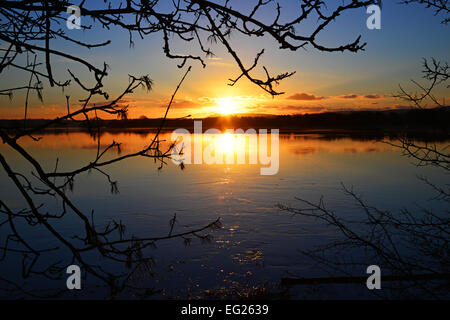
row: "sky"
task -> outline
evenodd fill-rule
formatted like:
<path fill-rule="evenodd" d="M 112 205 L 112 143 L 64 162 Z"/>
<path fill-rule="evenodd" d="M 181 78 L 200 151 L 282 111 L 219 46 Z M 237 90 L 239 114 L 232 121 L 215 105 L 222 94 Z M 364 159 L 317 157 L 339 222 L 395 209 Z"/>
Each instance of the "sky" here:
<path fill-rule="evenodd" d="M 56 48 L 84 57 L 94 64 L 102 66 L 105 61 L 110 67 L 109 75 L 103 84 L 111 97 L 120 94 L 128 83 L 128 75 L 149 75 L 154 82 L 153 91 L 139 90 L 121 100 L 122 104 L 129 105 L 129 118 L 136 118 L 144 116 L 150 118 L 162 117 L 171 95 L 189 65 L 193 68 L 178 92 L 169 114 L 169 118 L 190 116 L 199 117 L 233 114 L 286 114 L 309 113 L 343 110 L 363 110 L 401 108 L 409 107 L 407 103 L 391 96 L 399 91 L 399 84 L 409 90 L 415 90 L 410 81 L 414 79 L 424 83 L 421 72 L 422 58 L 434 58 L 448 62 L 450 53 L 449 25 L 441 24 L 442 17 L 434 15 L 433 11 L 417 4 L 406 6 L 387 0 L 383 2 L 380 30 L 369 30 L 366 26 L 366 21 L 369 16 L 364 8 L 348 11 L 336 19 L 319 38 L 319 43 L 333 45 L 353 42 L 360 34 L 367 45 L 365 50 L 357 53 L 331 53 L 319 52 L 310 46 L 296 51 L 280 50 L 275 42 L 268 37 L 250 38 L 234 33 L 230 40 L 246 66 L 252 65 L 255 55 L 262 49 L 266 49 L 256 70 L 256 75 L 262 75 L 262 66 L 266 66 L 272 75 L 295 70 L 294 76 L 282 81 L 276 89 L 286 94 L 273 97 L 243 77 L 235 86 L 228 86 L 228 79 L 239 75 L 240 71 L 229 53 L 219 44 L 209 44 L 216 56 L 205 60 L 208 65 L 204 69 L 199 62 L 189 62 L 182 70 L 177 67 L 178 62 L 164 56 L 162 34 L 153 34 L 143 40 L 134 37 L 134 46 L 129 47 L 129 34 L 116 29 L 104 30 L 95 25 L 91 30 L 67 30 L 67 35 L 89 42 L 102 42 L 109 39 L 112 43 L 106 47 L 88 50 L 59 40 L 52 40 L 51 44 Z M 34 94 L 30 99 L 29 118 L 52 118 L 65 114 L 65 95 L 70 95 L 73 105 L 85 95 L 73 84 L 63 92 L 59 89 L 52 88 L 44 81 L 44 98 L 42 103 Z M 0 96 L 0 118 L 23 118 L 25 92 L 16 92 L 11 100 L 4 96 Z M 60 57 L 52 56 L 55 77 L 59 80 L 69 79 L 68 68 L 82 79 L 92 82 L 86 69 Z M 29 82 L 27 74 L 11 69 L 0 74 L 0 88 L 4 89 Z M 292 18 L 298 11 L 299 1 L 286 0 L 279 1 L 282 7 L 282 19 Z M 173 53 L 199 52 L 193 44 L 175 40 L 171 45 Z M 245 13 L 249 11 L 249 5 L 256 1 L 235 1 L 232 7 Z M 271 21 L 275 13 L 274 7 L 267 7 L 258 17 L 266 22 Z M 450 94 L 448 88 L 440 87 L 436 92 L 436 98 L 449 100 Z M 309 30 L 316 24 L 314 20 L 297 27 Z M 331 7 L 341 0 L 326 1 Z M 81 23 L 91 23 L 82 17 Z M 89 4 L 95 6 L 95 0 Z M 97 99 L 99 103 L 105 100 Z"/>

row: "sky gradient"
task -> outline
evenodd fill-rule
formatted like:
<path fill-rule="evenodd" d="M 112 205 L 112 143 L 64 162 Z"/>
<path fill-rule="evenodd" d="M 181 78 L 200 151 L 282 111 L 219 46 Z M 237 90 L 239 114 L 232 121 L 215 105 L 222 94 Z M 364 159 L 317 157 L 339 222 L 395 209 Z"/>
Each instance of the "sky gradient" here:
<path fill-rule="evenodd" d="M 234 87 L 228 86 L 228 79 L 241 74 L 231 56 L 219 45 L 210 45 L 216 56 L 207 60 L 207 67 L 203 69 L 200 63 L 189 62 L 193 69 L 178 93 L 168 118 L 188 116 L 201 117 L 229 114 L 289 114 L 322 112 L 331 110 L 404 108 L 408 104 L 391 96 L 398 91 L 398 84 L 412 90 L 410 79 L 421 80 L 421 68 L 422 58 L 434 58 L 448 62 L 450 50 L 449 26 L 440 23 L 441 19 L 422 6 L 415 5 L 405 6 L 393 1 L 383 1 L 382 30 L 367 30 L 365 21 L 369 16 L 364 9 L 349 11 L 337 19 L 320 38 L 320 43 L 337 44 L 352 42 L 359 34 L 367 45 L 365 50 L 357 53 L 327 53 L 319 52 L 311 47 L 293 52 L 278 49 L 274 41 L 266 37 L 258 38 L 247 38 L 233 33 L 231 41 L 247 66 L 251 64 L 257 52 L 264 48 L 266 53 L 260 58 L 259 73 L 265 65 L 274 74 L 290 71 L 296 71 L 295 75 L 283 81 L 277 89 L 286 93 L 274 98 L 243 78 Z M 171 95 L 186 69 L 177 69 L 177 61 L 166 58 L 162 49 L 163 43 L 161 34 L 153 35 L 143 40 L 135 39 L 134 47 L 129 47 L 129 34 L 118 30 L 103 30 L 95 27 L 90 31 L 68 30 L 66 34 L 87 41 L 98 42 L 108 39 L 113 42 L 107 47 L 89 50 L 65 43 L 53 42 L 54 46 L 84 57 L 100 67 L 105 62 L 110 66 L 109 75 L 104 87 L 112 97 L 120 93 L 128 83 L 128 74 L 137 75 L 148 74 L 154 81 L 154 89 L 148 93 L 143 90 L 127 96 L 121 103 L 129 106 L 129 118 L 144 116 L 151 118 L 162 117 Z M 73 102 L 85 96 L 73 84 L 65 90 L 49 88 L 48 82 L 44 82 L 44 102 L 39 101 L 33 93 L 30 103 L 29 117 L 34 118 L 52 118 L 65 113 L 65 95 L 70 95 Z M 11 100 L 4 96 L 0 96 L 1 118 L 19 118 L 23 116 L 25 94 L 17 92 Z M 68 79 L 67 67 L 88 80 L 89 75 L 84 68 L 58 57 L 53 57 L 55 77 L 59 80 Z M 24 73 L 10 70 L 3 74 L 0 80 L 2 89 L 26 83 L 29 77 Z M 297 12 L 298 1 L 280 1 L 283 13 L 292 15 Z M 174 53 L 184 53 L 191 49 L 183 42 L 178 41 L 171 46 Z M 438 88 L 436 94 L 439 99 L 450 99 L 448 88 Z M 275 13 L 267 8 L 262 14 L 262 18 L 270 21 Z"/>

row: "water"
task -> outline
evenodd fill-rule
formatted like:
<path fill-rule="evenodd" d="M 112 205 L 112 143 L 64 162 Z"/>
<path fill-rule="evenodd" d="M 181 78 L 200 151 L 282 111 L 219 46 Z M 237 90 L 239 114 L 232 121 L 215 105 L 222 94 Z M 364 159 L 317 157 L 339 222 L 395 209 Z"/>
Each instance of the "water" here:
<path fill-rule="evenodd" d="M 184 170 L 170 161 L 160 170 L 151 158 L 133 158 L 102 168 L 118 184 L 119 194 L 112 194 L 108 181 L 102 173 L 94 171 L 77 175 L 73 190 L 67 193 L 74 203 L 89 216 L 93 209 L 96 225 L 104 225 L 113 219 L 123 221 L 128 235 L 139 237 L 166 236 L 170 230 L 169 220 L 176 214 L 177 222 L 172 233 L 178 233 L 205 226 L 220 217 L 223 228 L 212 232 L 211 242 L 201 241 L 194 236 L 188 247 L 181 238 L 159 241 L 154 248 L 148 248 L 144 253 L 154 259 L 151 272 L 142 272 L 135 282 L 147 284 L 159 291 L 154 298 L 192 298 L 212 295 L 218 297 L 234 292 L 240 294 L 265 285 L 276 291 L 279 278 L 289 276 L 316 277 L 329 275 L 299 253 L 336 238 L 337 234 L 333 229 L 314 220 L 280 211 L 277 207 L 278 203 L 295 206 L 301 206 L 295 197 L 317 202 L 323 195 L 326 205 L 343 217 L 357 217 L 362 214 L 353 200 L 343 193 L 341 183 L 354 188 L 369 204 L 394 211 L 404 208 L 413 209 L 420 205 L 442 209 L 441 204 L 429 200 L 434 195 L 432 190 L 416 177 L 422 175 L 439 184 L 443 184 L 449 179 L 440 169 L 414 166 L 411 159 L 401 156 L 400 150 L 381 142 L 344 137 L 336 138 L 324 135 L 281 134 L 279 148 L 279 171 L 277 175 L 265 176 L 260 175 L 261 164 L 186 165 Z M 58 157 L 58 171 L 73 170 L 94 160 L 98 145 L 86 132 L 44 133 L 38 143 L 28 139 L 20 141 L 43 165 L 45 170 L 53 171 Z M 113 141 L 121 142 L 122 154 L 138 150 L 150 142 L 154 134 L 139 132 L 103 133 L 100 146 L 104 147 Z M 12 209 L 20 210 L 25 202 L 2 170 L 0 174 L 0 196 Z M 28 291 L 37 294 L 65 288 L 65 278 L 53 281 L 43 279 L 36 275 L 28 278 L 25 285 Z M 21 255 L 10 253 L 0 264 L 1 277 L 24 283 L 20 275 Z M 34 245 L 46 247 L 61 246 L 56 240 L 41 228 L 36 231 L 20 224 L 20 229 Z M 74 215 L 69 214 L 59 221 L 53 221 L 55 228 L 68 237 L 83 232 Z M 0 150 L 15 171 L 30 175 L 31 169 L 16 152 L 2 145 Z M 103 297 L 104 291 L 89 274 L 82 284 L 85 289 L 76 294 L 84 297 Z M 38 264 L 43 268 L 50 263 L 70 258 L 65 251 L 56 251 L 43 255 Z M 60 212 L 61 204 L 51 197 L 36 197 L 38 203 L 43 203 L 49 212 Z M 117 270 L 122 268 L 109 261 L 91 257 L 93 263 Z M 351 289 L 340 290 L 338 298 L 352 297 Z M 1 244 L 5 243 L 8 230 L 4 224 L 1 229 Z M 302 298 L 310 294 L 317 298 L 317 293 L 306 292 L 294 297 Z M 170 134 L 162 134 L 161 139 L 170 141 Z M 129 292 L 122 297 L 138 297 Z M 74 293 L 67 293 L 66 297 L 73 297 Z M 21 296 L 20 292 L 14 291 L 14 295 Z M 118 155 L 112 152 L 109 157 Z"/>

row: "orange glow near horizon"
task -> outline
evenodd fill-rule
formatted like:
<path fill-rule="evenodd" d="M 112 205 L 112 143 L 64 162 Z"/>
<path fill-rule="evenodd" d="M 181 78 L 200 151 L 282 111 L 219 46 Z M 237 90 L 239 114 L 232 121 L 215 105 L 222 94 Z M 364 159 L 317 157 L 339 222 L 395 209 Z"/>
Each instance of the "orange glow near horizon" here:
<path fill-rule="evenodd" d="M 189 115 L 193 118 L 201 118 L 221 116 L 227 117 L 234 115 L 250 116 L 255 115 L 285 115 L 322 113 L 331 111 L 403 109 L 411 107 L 395 98 L 381 93 L 351 93 L 345 92 L 339 95 L 328 95 L 314 91 L 290 93 L 274 98 L 267 95 L 253 93 L 235 92 L 240 94 L 231 94 L 227 91 L 219 90 L 203 96 L 199 96 L 189 92 L 185 95 L 180 94 L 175 100 L 169 111 L 168 118 L 181 118 Z M 130 95 L 117 104 L 129 107 L 128 119 L 137 119 L 142 117 L 153 118 L 158 118 L 162 117 L 169 102 L 163 95 L 157 96 Z M 65 104 L 56 102 L 51 104 L 44 104 L 40 101 L 28 105 L 28 119 L 52 119 L 66 115 L 67 111 Z M 0 103 L 3 107 L 0 119 L 22 119 L 24 112 L 21 100 L 16 98 L 12 103 L 7 97 L 0 97 Z M 117 119 L 115 115 L 99 112 L 98 116 L 103 119 Z M 71 110 L 77 109 L 79 105 L 74 103 Z M 450 100 L 450 97 L 445 97 L 445 100 Z M 84 119 L 80 116 L 79 120 Z"/>
<path fill-rule="evenodd" d="M 239 112 L 241 107 L 242 107 L 237 100 L 232 97 L 226 97 L 222 98 L 217 98 L 216 101 L 217 107 L 217 111 L 223 115 L 230 115 Z"/>

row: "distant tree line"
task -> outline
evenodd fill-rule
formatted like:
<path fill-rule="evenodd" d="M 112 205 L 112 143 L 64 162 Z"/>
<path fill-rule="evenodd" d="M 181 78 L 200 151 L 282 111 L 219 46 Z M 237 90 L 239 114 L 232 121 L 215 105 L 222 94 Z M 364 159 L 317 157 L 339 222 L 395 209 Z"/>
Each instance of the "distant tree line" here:
<path fill-rule="evenodd" d="M 224 130 L 230 128 L 240 128 L 244 129 L 253 128 L 276 128 L 284 130 L 333 129 L 367 131 L 375 131 L 383 133 L 398 132 L 404 132 L 428 134 L 436 133 L 442 139 L 449 138 L 450 118 L 450 107 L 440 107 L 432 109 L 390 110 L 380 111 L 325 112 L 327 113 L 269 116 L 244 116 L 210 117 L 202 119 L 202 129 L 216 128 Z M 104 130 L 113 129 L 141 128 L 148 129 L 160 127 L 161 119 L 151 119 L 142 117 L 138 119 L 108 120 L 98 120 L 100 125 Z M 165 129 L 185 128 L 193 130 L 195 119 L 166 119 Z M 0 120 L 1 126 L 12 129 L 21 124 L 21 120 Z M 52 128 L 67 128 L 83 126 L 84 123 L 65 121 Z M 29 126 L 39 126 L 48 121 L 43 119 L 29 119 Z"/>

